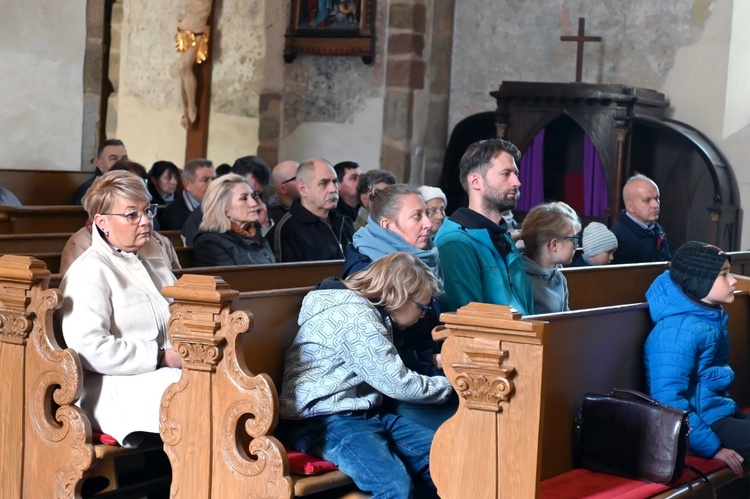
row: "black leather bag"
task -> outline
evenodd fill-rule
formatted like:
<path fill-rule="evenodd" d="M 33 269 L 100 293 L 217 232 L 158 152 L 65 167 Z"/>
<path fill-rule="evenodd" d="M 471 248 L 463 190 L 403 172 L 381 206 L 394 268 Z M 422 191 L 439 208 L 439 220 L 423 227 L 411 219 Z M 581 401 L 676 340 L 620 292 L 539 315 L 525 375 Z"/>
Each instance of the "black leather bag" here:
<path fill-rule="evenodd" d="M 668 483 L 681 476 L 684 467 L 689 429 L 687 413 L 661 404 L 644 394 L 636 391 L 614 389 L 607 395 L 591 393 L 585 395 L 581 411 L 577 420 L 577 429 L 579 433 L 579 465 L 588 469 L 654 483 Z"/>

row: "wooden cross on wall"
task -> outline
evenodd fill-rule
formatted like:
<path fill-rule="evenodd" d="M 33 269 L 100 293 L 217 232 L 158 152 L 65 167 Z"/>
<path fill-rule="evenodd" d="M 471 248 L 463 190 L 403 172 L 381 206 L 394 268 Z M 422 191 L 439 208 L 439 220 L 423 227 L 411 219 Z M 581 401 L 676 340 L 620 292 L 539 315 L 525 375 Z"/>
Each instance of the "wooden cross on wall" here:
<path fill-rule="evenodd" d="M 561 41 L 573 41 L 577 42 L 576 76 L 575 82 L 579 84 L 582 80 L 582 70 L 583 50 L 585 42 L 601 42 L 602 38 L 598 36 L 585 36 L 585 18 L 579 18 L 578 35 L 576 36 L 560 36 Z"/>

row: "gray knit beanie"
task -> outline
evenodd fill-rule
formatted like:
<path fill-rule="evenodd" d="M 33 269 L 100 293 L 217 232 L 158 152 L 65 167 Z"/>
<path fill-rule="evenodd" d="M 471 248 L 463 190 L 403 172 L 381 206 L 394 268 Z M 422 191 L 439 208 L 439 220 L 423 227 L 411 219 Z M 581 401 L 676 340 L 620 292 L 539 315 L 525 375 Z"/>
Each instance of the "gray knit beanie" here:
<path fill-rule="evenodd" d="M 618 242 L 616 237 L 604 224 L 597 222 L 591 222 L 586 227 L 583 232 L 582 244 L 583 252 L 586 257 L 592 257 L 605 252 L 614 251 L 618 248 Z"/>

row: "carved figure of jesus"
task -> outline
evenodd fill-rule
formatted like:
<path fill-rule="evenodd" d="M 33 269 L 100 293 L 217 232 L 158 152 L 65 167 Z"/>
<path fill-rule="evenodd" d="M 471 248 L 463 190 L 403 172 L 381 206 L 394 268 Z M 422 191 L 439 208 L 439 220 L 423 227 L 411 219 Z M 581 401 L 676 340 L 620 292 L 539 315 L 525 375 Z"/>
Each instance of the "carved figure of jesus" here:
<path fill-rule="evenodd" d="M 178 23 L 177 34 L 175 38 L 178 58 L 181 98 L 183 105 L 183 115 L 181 121 L 182 126 L 187 129 L 195 122 L 198 113 L 196 101 L 197 81 L 193 71 L 193 64 L 205 61 L 208 56 L 209 27 L 207 23 L 212 10 L 213 0 L 185 0 L 185 9 L 184 16 Z"/>

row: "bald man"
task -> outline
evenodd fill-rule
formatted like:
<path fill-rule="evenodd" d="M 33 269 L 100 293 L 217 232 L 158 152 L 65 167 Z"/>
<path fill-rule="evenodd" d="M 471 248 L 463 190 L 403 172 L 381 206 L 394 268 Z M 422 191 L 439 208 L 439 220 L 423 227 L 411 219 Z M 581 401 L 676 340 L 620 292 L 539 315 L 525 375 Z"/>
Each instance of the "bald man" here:
<path fill-rule="evenodd" d="M 623 198 L 626 209 L 620 213 L 617 223 L 610 229 L 618 239 L 618 248 L 614 254 L 613 264 L 665 261 L 671 260 L 671 254 L 664 230 L 657 221 L 660 214 L 660 196 L 658 186 L 649 178 L 640 174 L 632 177 L 627 181 L 623 189 Z"/>
<path fill-rule="evenodd" d="M 275 192 L 269 199 L 267 205 L 268 216 L 276 223 L 288 212 L 293 200 L 299 198 L 299 194 L 298 183 L 296 179 L 297 170 L 299 163 L 295 161 L 287 160 L 278 164 L 273 168 L 271 176 Z"/>

